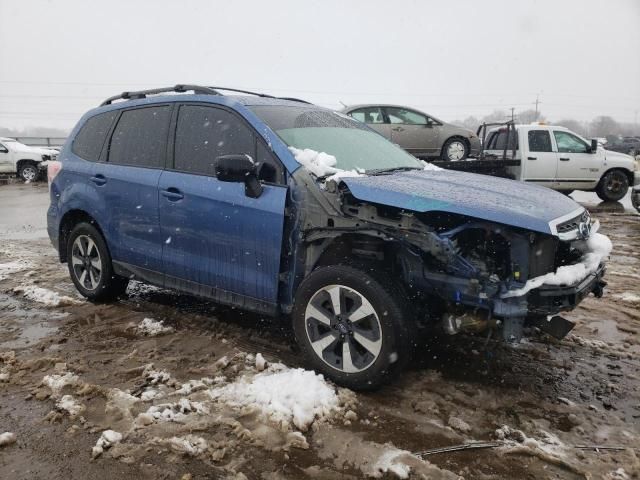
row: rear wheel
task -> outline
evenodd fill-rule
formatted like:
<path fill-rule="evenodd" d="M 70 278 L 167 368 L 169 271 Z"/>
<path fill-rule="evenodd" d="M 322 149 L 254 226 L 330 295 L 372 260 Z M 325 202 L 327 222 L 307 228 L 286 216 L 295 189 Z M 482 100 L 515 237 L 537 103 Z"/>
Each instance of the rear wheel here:
<path fill-rule="evenodd" d="M 625 196 L 629 188 L 629 180 L 625 172 L 618 170 L 611 170 L 604 175 L 596 188 L 596 193 L 601 200 L 606 201 L 618 201 Z"/>
<path fill-rule="evenodd" d="M 67 244 L 67 262 L 71 278 L 79 292 L 90 300 L 101 301 L 111 300 L 125 292 L 129 280 L 114 274 L 110 255 L 105 242 L 101 234 L 93 225 L 84 222 L 77 225 L 70 233 Z"/>
<path fill-rule="evenodd" d="M 392 283 L 386 279 L 380 279 L 366 271 L 345 266 L 326 266 L 313 271 L 301 284 L 298 290 L 292 315 L 296 339 L 311 366 L 338 384 L 354 389 L 373 389 L 391 380 L 394 376 L 411 357 L 412 350 L 410 320 L 405 313 L 404 307 L 406 301 Z"/>
<path fill-rule="evenodd" d="M 468 156 L 469 152 L 469 148 L 464 140 L 457 138 L 451 138 L 445 142 L 442 151 L 442 159 L 446 161 L 456 161 L 465 160 Z"/>
<path fill-rule="evenodd" d="M 18 171 L 18 175 L 23 181 L 28 182 L 32 182 L 38 179 L 39 173 L 38 167 L 35 163 L 31 162 L 23 162 L 20 166 Z"/>

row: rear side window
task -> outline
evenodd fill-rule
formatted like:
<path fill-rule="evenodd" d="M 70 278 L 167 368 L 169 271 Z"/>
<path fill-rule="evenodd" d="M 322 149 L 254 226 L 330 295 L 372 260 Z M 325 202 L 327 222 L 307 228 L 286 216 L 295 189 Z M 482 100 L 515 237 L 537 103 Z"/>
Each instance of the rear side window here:
<path fill-rule="evenodd" d="M 175 169 L 183 172 L 210 175 L 214 174 L 214 163 L 217 156 L 232 154 L 247 154 L 256 160 L 255 141 L 255 136 L 252 130 L 237 116 L 225 110 L 213 107 L 190 105 L 180 106 L 175 139 Z"/>
<path fill-rule="evenodd" d="M 532 130 L 528 132 L 528 136 L 529 150 L 532 152 L 552 152 L 552 148 L 550 135 L 549 131 L 541 130 Z"/>
<path fill-rule="evenodd" d="M 492 134 L 487 143 L 487 150 L 504 150 L 507 142 L 507 130 L 505 129 Z M 509 150 L 513 150 L 513 148 L 518 149 L 517 134 L 516 132 L 510 131 L 509 134 L 509 139 L 507 149 Z"/>
<path fill-rule="evenodd" d="M 384 123 L 384 119 L 383 114 L 381 108 L 377 107 L 367 107 L 352 111 L 348 115 L 352 117 L 361 122 L 369 124 L 380 124 Z"/>
<path fill-rule="evenodd" d="M 109 162 L 117 164 L 153 168 L 163 167 L 166 153 L 166 143 L 171 114 L 171 106 L 157 106 L 126 110 L 122 114 L 112 136 L 109 152 Z"/>
<path fill-rule="evenodd" d="M 118 112 L 112 111 L 96 115 L 88 119 L 76 136 L 72 145 L 72 152 L 85 160 L 94 161 L 98 161 L 100 156 L 101 151 L 112 124 Z"/>

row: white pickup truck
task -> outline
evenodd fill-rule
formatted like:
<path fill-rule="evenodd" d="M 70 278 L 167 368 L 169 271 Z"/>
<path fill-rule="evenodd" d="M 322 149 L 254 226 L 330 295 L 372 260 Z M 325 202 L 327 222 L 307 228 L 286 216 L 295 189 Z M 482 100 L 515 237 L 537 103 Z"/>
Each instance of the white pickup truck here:
<path fill-rule="evenodd" d="M 23 181 L 28 182 L 37 180 L 49 160 L 55 160 L 58 154 L 57 150 L 35 147 L 30 147 L 10 138 L 0 137 L 0 174 L 7 173 L 17 174 Z"/>
<path fill-rule="evenodd" d="M 630 186 L 640 184 L 640 162 L 628 155 L 604 149 L 596 140 L 589 141 L 564 127 L 539 124 L 505 126 L 489 130 L 486 136 L 483 154 L 485 158 L 506 158 L 512 160 L 519 160 L 517 164 L 506 168 L 512 177 L 519 180 L 544 186 L 567 193 L 575 190 L 594 191 L 604 201 L 618 201 L 626 195 Z"/>

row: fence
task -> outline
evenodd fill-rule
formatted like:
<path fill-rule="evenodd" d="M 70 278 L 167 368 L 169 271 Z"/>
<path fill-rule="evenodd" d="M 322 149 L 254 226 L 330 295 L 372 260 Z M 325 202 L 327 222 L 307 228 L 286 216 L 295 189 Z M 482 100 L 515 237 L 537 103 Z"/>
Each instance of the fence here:
<path fill-rule="evenodd" d="M 64 137 L 11 137 L 26 145 L 37 147 L 43 147 L 58 148 L 62 147 L 67 138 Z"/>

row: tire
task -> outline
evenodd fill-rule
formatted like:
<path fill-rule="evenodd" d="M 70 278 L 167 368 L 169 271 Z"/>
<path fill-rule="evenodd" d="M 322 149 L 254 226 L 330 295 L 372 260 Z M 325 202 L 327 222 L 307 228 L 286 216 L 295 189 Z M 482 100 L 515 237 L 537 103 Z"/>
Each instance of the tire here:
<path fill-rule="evenodd" d="M 67 243 L 67 262 L 70 275 L 73 282 L 79 292 L 88 299 L 94 301 L 105 301 L 112 300 L 124 293 L 128 284 L 128 279 L 114 274 L 111 257 L 102 234 L 91 224 L 84 222 L 75 226 L 69 235 Z"/>
<path fill-rule="evenodd" d="M 468 157 L 469 153 L 469 147 L 465 141 L 459 138 L 454 137 L 447 140 L 443 146 L 441 156 L 442 160 L 449 161 L 457 161 L 464 160 Z"/>
<path fill-rule="evenodd" d="M 37 180 L 40 174 L 37 164 L 33 162 L 22 162 L 18 171 L 18 176 L 25 182 L 32 182 Z"/>
<path fill-rule="evenodd" d="M 377 278 L 365 269 L 357 269 L 352 267 L 331 265 L 319 268 L 310 274 L 300 285 L 297 291 L 292 316 L 294 334 L 307 362 L 313 369 L 329 378 L 337 384 L 356 390 L 372 390 L 392 380 L 411 358 L 413 350 L 413 329 L 405 309 L 408 301 L 386 277 Z M 338 307 L 333 308 L 333 300 L 339 298 Z M 357 315 L 364 315 L 354 321 L 349 320 Z"/>
<path fill-rule="evenodd" d="M 629 180 L 627 175 L 621 170 L 611 170 L 602 177 L 596 189 L 596 193 L 601 200 L 606 201 L 618 201 L 625 196 L 629 188 Z"/>

